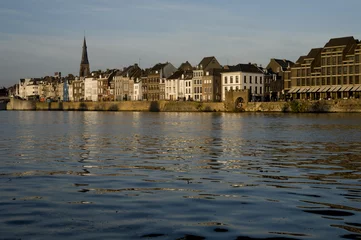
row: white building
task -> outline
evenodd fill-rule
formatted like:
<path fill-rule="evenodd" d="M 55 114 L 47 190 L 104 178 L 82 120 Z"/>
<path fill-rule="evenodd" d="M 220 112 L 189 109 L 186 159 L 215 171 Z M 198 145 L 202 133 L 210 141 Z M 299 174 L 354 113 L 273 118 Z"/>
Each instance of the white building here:
<path fill-rule="evenodd" d="M 85 78 L 84 83 L 84 100 L 87 101 L 98 101 L 98 81 L 96 78 L 90 77 L 89 78 Z"/>
<path fill-rule="evenodd" d="M 222 95 L 222 101 L 226 100 L 225 99 L 225 91 L 244 89 L 248 89 L 251 95 L 251 100 L 255 100 L 257 99 L 262 100 L 264 92 L 264 73 L 256 65 L 252 64 L 239 64 L 235 66 L 229 66 L 225 67 L 225 72 L 221 73 Z"/>
<path fill-rule="evenodd" d="M 139 78 L 135 83 L 134 81 L 134 91 L 133 100 L 137 101 L 138 100 L 142 100 L 142 82 Z"/>

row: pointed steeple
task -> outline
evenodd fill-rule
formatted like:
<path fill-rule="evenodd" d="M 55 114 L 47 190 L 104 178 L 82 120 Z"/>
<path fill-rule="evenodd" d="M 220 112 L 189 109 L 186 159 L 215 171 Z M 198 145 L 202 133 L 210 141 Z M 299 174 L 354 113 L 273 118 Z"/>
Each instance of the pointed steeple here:
<path fill-rule="evenodd" d="M 87 48 L 85 36 L 84 37 L 83 46 L 82 55 L 81 64 L 89 64 L 87 50 Z"/>
<path fill-rule="evenodd" d="M 88 56 L 87 52 L 87 48 L 85 36 L 84 37 L 82 53 L 81 63 L 80 64 L 79 77 L 88 77 L 86 76 L 90 75 L 90 70 Z"/>

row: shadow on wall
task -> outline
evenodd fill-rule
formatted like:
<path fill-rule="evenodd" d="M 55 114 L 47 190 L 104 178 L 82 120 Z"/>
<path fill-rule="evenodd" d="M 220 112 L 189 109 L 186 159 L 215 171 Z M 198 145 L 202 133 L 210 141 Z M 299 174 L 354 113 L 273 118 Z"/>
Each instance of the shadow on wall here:
<path fill-rule="evenodd" d="M 111 104 L 111 106 L 107 109 L 110 111 L 118 111 L 118 105 L 116 104 Z"/>
<path fill-rule="evenodd" d="M 83 111 L 87 111 L 88 109 L 88 108 L 87 104 L 86 104 L 82 102 L 81 104 L 80 102 L 79 109 L 77 110 Z"/>
<path fill-rule="evenodd" d="M 160 111 L 160 107 L 159 102 L 155 101 L 152 101 L 150 105 L 149 111 L 152 112 L 158 112 Z"/>

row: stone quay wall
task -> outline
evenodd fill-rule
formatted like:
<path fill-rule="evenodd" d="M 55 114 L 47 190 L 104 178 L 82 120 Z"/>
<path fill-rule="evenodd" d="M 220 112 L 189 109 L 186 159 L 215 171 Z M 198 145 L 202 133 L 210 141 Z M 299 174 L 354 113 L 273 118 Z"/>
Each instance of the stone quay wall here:
<path fill-rule="evenodd" d="M 53 102 L 49 103 L 43 102 L 26 101 L 12 98 L 7 105 L 7 110 L 41 110 L 46 111 L 50 110 L 57 111 L 139 111 L 162 112 L 233 112 L 234 108 L 227 106 L 227 104 L 222 102 L 215 102 L 161 101 L 133 101 L 111 102 Z M 291 112 L 295 113 L 310 112 L 320 113 L 321 112 L 361 112 L 361 99 L 348 99 L 346 100 L 324 100 L 318 101 L 296 100 L 289 102 L 247 102 L 243 104 L 242 109 L 243 112 Z"/>
<path fill-rule="evenodd" d="M 12 98 L 7 106 L 7 110 L 43 110 L 66 111 L 139 111 L 162 112 L 224 112 L 225 110 L 224 103 L 218 102 L 187 102 L 165 101 L 132 101 L 110 102 L 49 102 L 51 103 L 43 102 L 38 102 L 21 100 Z"/>

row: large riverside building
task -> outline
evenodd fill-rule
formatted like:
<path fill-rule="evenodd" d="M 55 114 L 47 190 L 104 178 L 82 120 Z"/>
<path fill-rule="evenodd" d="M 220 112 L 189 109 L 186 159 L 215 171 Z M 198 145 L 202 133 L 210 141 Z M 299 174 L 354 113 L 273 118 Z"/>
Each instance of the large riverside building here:
<path fill-rule="evenodd" d="M 285 80 L 285 89 L 293 99 L 334 99 L 359 97 L 361 91 L 360 76 L 360 65 L 361 45 L 360 41 L 352 37 L 333 38 L 322 48 L 317 48 L 313 49 L 305 56 L 301 56 L 297 61 L 295 65 L 289 69 L 290 75 L 290 84 L 287 84 L 287 77 Z"/>

